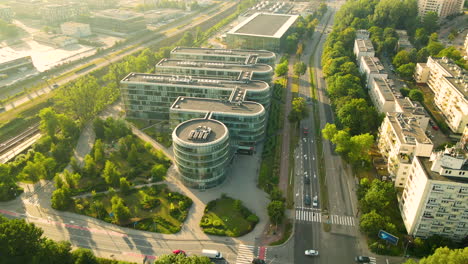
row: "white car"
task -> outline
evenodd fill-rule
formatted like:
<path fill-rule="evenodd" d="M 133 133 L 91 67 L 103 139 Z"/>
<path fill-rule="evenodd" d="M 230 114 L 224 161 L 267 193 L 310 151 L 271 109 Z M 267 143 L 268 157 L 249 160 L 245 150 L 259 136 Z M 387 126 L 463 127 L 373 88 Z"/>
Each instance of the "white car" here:
<path fill-rule="evenodd" d="M 318 207 L 318 197 L 316 196 L 314 196 L 313 201 L 312 203 L 313 207 Z"/>
<path fill-rule="evenodd" d="M 305 255 L 308 256 L 318 256 L 319 254 L 320 253 L 316 250 L 309 249 L 311 250 L 305 250 Z"/>

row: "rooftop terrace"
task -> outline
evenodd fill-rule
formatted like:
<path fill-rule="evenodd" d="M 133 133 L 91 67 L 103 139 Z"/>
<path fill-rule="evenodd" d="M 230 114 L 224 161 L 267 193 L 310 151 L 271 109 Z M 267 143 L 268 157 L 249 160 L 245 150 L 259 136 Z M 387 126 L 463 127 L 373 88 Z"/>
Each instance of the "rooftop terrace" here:
<path fill-rule="evenodd" d="M 227 135 L 228 131 L 227 127 L 222 123 L 216 120 L 208 119 L 192 119 L 178 125 L 174 130 L 175 135 L 181 140 L 187 143 L 192 144 L 203 144 L 210 143 L 214 142 L 223 138 Z"/>
<path fill-rule="evenodd" d="M 364 56 L 361 58 L 370 70 L 371 73 L 385 73 L 385 69 L 383 65 L 377 57 Z"/>
<path fill-rule="evenodd" d="M 368 39 L 356 39 L 357 44 L 359 51 L 364 52 L 370 52 L 374 51 L 374 48 L 372 42 Z"/>
<path fill-rule="evenodd" d="M 299 17 L 296 15 L 274 14 L 266 13 L 256 13 L 236 26 L 227 33 L 230 34 L 235 34 L 250 35 L 270 37 L 277 38 L 281 38 L 286 32 L 295 22 Z"/>
<path fill-rule="evenodd" d="M 218 78 L 208 78 L 189 76 L 167 75 L 159 74 L 133 73 L 129 73 L 120 83 L 142 83 L 161 84 L 182 86 L 195 87 L 208 87 L 224 89 L 233 89 L 238 88 L 248 90 L 264 90 L 269 88 L 269 86 L 266 82 L 262 81 L 255 80 L 247 82 L 241 81 L 234 81 L 226 79 Z"/>
<path fill-rule="evenodd" d="M 190 111 L 207 112 L 228 113 L 246 115 L 257 115 L 265 111 L 263 106 L 259 103 L 248 101 L 244 101 L 240 104 L 232 103 L 228 101 L 224 101 L 217 99 L 206 98 L 190 97 L 178 97 L 170 109 L 172 111 L 183 110 Z"/>
<path fill-rule="evenodd" d="M 420 126 L 416 118 L 410 113 L 387 113 L 387 116 L 396 134 L 399 138 L 400 142 L 411 145 L 415 145 L 416 143 L 423 144 L 432 144 L 432 142 L 426 135 L 424 130 Z"/>
<path fill-rule="evenodd" d="M 383 96 L 386 101 L 395 101 L 395 97 L 393 93 L 392 89 L 389 83 L 386 78 L 379 77 L 376 77 L 375 79 L 374 77 L 374 81 L 377 87 L 377 88 Z"/>

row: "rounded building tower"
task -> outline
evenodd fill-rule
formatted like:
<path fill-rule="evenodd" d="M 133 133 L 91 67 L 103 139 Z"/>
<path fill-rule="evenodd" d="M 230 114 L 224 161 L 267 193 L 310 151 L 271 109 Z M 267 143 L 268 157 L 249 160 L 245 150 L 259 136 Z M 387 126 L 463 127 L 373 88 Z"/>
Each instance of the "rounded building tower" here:
<path fill-rule="evenodd" d="M 229 139 L 229 132 L 226 126 L 222 123 L 216 120 L 208 119 L 192 119 L 179 124 L 174 130 L 172 134 L 175 163 L 180 174 L 182 182 L 188 187 L 201 189 L 210 188 L 218 185 L 223 182 L 226 176 L 227 166 L 231 158 L 230 144 Z"/>

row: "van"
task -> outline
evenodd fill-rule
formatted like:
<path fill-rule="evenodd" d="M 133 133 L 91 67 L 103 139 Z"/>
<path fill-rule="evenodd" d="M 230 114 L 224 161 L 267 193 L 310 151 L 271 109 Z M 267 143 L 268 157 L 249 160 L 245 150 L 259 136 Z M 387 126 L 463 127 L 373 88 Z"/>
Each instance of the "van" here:
<path fill-rule="evenodd" d="M 202 256 L 205 256 L 211 259 L 223 259 L 222 253 L 216 250 L 212 250 L 204 249 L 202 251 Z"/>

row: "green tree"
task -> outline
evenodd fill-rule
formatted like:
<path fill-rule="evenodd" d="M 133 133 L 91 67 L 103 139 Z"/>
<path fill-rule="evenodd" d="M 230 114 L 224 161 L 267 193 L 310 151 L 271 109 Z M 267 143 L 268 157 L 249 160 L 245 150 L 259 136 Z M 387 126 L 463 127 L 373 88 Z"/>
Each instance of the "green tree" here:
<path fill-rule="evenodd" d="M 93 177 L 97 176 L 98 172 L 97 166 L 92 156 L 88 154 L 87 154 L 84 159 L 84 164 L 83 168 L 84 176 L 87 177 Z"/>
<path fill-rule="evenodd" d="M 94 161 L 102 166 L 103 163 L 104 165 L 104 147 L 102 142 L 101 139 L 97 139 L 94 146 Z"/>
<path fill-rule="evenodd" d="M 411 62 L 410 59 L 409 52 L 405 50 L 401 50 L 394 56 L 393 60 L 393 64 L 396 68 L 400 67 L 400 66 Z"/>
<path fill-rule="evenodd" d="M 111 200 L 112 206 L 112 211 L 114 215 L 115 221 L 116 223 L 121 224 L 125 223 L 129 221 L 131 216 L 129 208 L 125 205 L 123 199 L 117 196 L 113 196 Z"/>
<path fill-rule="evenodd" d="M 48 107 L 43 109 L 39 112 L 39 116 L 41 119 L 40 124 L 40 128 L 43 133 L 49 136 L 54 139 L 55 138 L 57 129 L 59 125 L 59 121 L 58 116 L 54 110 L 50 107 Z"/>
<path fill-rule="evenodd" d="M 275 69 L 275 74 L 278 76 L 283 76 L 287 74 L 288 72 L 288 64 L 287 59 L 286 61 L 277 65 Z"/>
<path fill-rule="evenodd" d="M 401 66 L 397 68 L 397 72 L 399 75 L 405 79 L 410 80 L 413 76 L 415 69 L 415 64 L 413 63 L 410 63 L 402 65 Z"/>
<path fill-rule="evenodd" d="M 450 249 L 446 247 L 441 247 L 443 248 L 437 248 L 434 253 L 432 255 L 422 259 L 419 262 L 419 264 L 443 264 L 450 263 L 457 264 L 468 263 L 468 249 L 467 247 L 460 249 Z M 411 262 L 405 262 L 405 264 L 411 264 Z"/>
<path fill-rule="evenodd" d="M 283 201 L 275 200 L 274 200 L 270 202 L 267 208 L 268 214 L 271 222 L 277 225 L 281 223 L 284 217 L 285 213 L 285 205 Z"/>
<path fill-rule="evenodd" d="M 152 167 L 151 172 L 152 180 L 155 181 L 163 180 L 167 173 L 167 167 L 166 167 L 162 164 L 156 164 Z"/>
<path fill-rule="evenodd" d="M 212 263 L 210 259 L 204 256 L 200 256 L 194 255 L 186 256 L 183 254 L 170 254 L 168 255 L 162 255 L 157 258 L 154 262 L 154 264 L 210 264 Z"/>
<path fill-rule="evenodd" d="M 423 28 L 419 28 L 415 30 L 414 42 L 416 47 L 419 48 L 426 46 L 428 42 L 429 38 L 427 31 Z"/>
<path fill-rule="evenodd" d="M 39 253 L 37 257 L 37 263 L 58 264 L 74 264 L 71 253 L 71 246 L 70 242 L 66 241 L 62 241 L 56 242 L 50 239 L 46 239 L 41 243 L 41 247 Z"/>
<path fill-rule="evenodd" d="M 99 264 L 99 262 L 98 260 L 90 249 L 80 248 L 79 248 L 71 252 L 74 264 Z"/>
<path fill-rule="evenodd" d="M 454 46 L 450 46 L 441 50 L 436 56 L 439 57 L 447 57 L 455 61 L 461 60 L 462 58 L 462 56 L 459 50 L 457 50 Z"/>
<path fill-rule="evenodd" d="M 288 54 L 295 54 L 299 40 L 299 35 L 296 33 L 292 33 L 294 34 L 290 34 L 286 39 L 285 50 Z"/>
<path fill-rule="evenodd" d="M 115 164 L 111 161 L 109 160 L 107 160 L 103 171 L 102 176 L 105 180 L 107 184 L 114 186 L 118 186 L 120 177 L 120 173 L 117 168 Z"/>
<path fill-rule="evenodd" d="M 138 163 L 138 152 L 137 148 L 135 144 L 132 144 L 129 152 L 127 158 L 127 160 L 131 166 L 136 166 Z"/>
<path fill-rule="evenodd" d="M 428 12 L 422 19 L 422 24 L 424 29 L 428 32 L 434 32 L 438 30 L 439 29 L 438 20 L 439 19 L 437 13 L 433 12 Z"/>
<path fill-rule="evenodd" d="M 17 219 L 9 220 L 1 216 L 0 217 L 0 263 L 14 264 L 15 263 L 31 263 L 34 257 L 38 254 L 41 247 L 41 244 L 45 239 L 41 237 L 43 233 L 41 229 L 36 227 L 34 224 L 30 224 L 21 219 Z"/>
<path fill-rule="evenodd" d="M 302 97 L 297 97 L 293 99 L 291 112 L 289 114 L 288 118 L 290 122 L 298 122 L 308 116 L 308 111 L 305 99 Z"/>
<path fill-rule="evenodd" d="M 379 214 L 374 210 L 370 212 L 362 215 L 360 221 L 360 226 L 361 230 L 369 236 L 377 236 L 378 232 L 384 228 L 387 222 L 387 219 Z"/>
<path fill-rule="evenodd" d="M 294 74 L 296 74 L 298 76 L 302 75 L 306 72 L 307 68 L 307 66 L 304 62 L 300 61 L 300 62 L 295 63 L 293 68 Z"/>
<path fill-rule="evenodd" d="M 96 117 L 93 122 L 94 131 L 97 139 L 104 139 L 105 135 L 105 121 L 98 117 Z"/>
<path fill-rule="evenodd" d="M 74 120 L 73 120 L 69 117 L 63 114 L 59 115 L 58 116 L 58 121 L 59 127 L 64 138 L 77 138 L 79 135 L 80 131 L 77 125 Z"/>
<path fill-rule="evenodd" d="M 352 99 L 339 108 L 337 112 L 337 116 L 342 124 L 350 130 L 350 134 L 355 135 L 370 132 L 375 130 L 378 126 L 379 119 L 378 114 L 374 107 L 368 105 L 364 98 L 360 98 L 358 99 Z"/>
<path fill-rule="evenodd" d="M 409 98 L 414 101 L 423 102 L 424 100 L 424 95 L 422 91 L 415 89 L 411 89 L 409 93 Z"/>
<path fill-rule="evenodd" d="M 437 41 L 430 41 L 428 45 L 425 47 L 429 54 L 429 55 L 434 56 L 435 56 L 444 49 L 444 45 Z"/>
<path fill-rule="evenodd" d="M 57 189 L 52 193 L 51 202 L 52 209 L 53 208 L 59 210 L 65 210 L 71 206 L 73 202 L 72 198 L 71 197 L 71 193 L 69 188 L 65 186 L 61 187 L 63 188 Z"/>
<path fill-rule="evenodd" d="M 191 32 L 185 32 L 183 36 L 179 42 L 180 47 L 181 46 L 192 47 L 194 44 L 194 38 Z"/>
<path fill-rule="evenodd" d="M 352 163 L 358 163 L 362 161 L 370 162 L 371 161 L 370 150 L 374 144 L 374 139 L 373 135 L 372 135 L 368 133 L 364 134 L 356 135 L 350 138 L 350 146 L 351 144 L 350 150 L 348 153 L 348 160 Z"/>
<path fill-rule="evenodd" d="M 119 183 L 120 181 L 120 191 L 124 194 L 128 194 L 130 190 L 130 182 L 126 179 L 128 178 L 122 177 L 121 176 Z"/>

